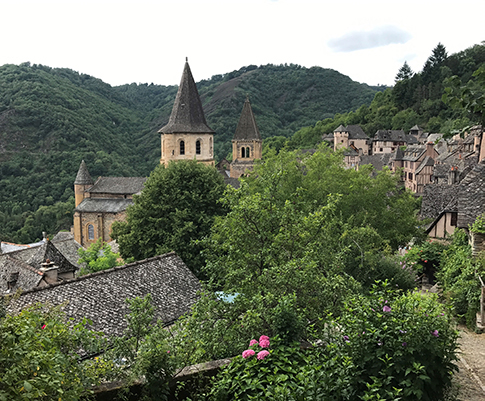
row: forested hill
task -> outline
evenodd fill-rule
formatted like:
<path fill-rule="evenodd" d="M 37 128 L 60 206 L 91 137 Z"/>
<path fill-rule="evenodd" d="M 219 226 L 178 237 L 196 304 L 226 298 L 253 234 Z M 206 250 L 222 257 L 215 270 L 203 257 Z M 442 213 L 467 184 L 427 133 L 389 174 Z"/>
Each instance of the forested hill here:
<path fill-rule="evenodd" d="M 102 175 L 148 175 L 158 162 L 160 155 L 160 140 L 157 130 L 168 121 L 177 87 L 148 84 L 133 84 L 113 87 L 96 78 L 67 69 L 58 69 L 25 63 L 20 65 L 5 65 L 0 68 L 0 239 L 27 243 L 39 237 L 42 231 L 52 233 L 71 224 L 73 182 L 81 160 L 85 159 L 93 178 Z M 215 150 L 217 159 L 227 156 L 231 149 L 231 142 L 245 98 L 249 96 L 263 137 L 280 136 L 289 137 L 302 126 L 310 125 L 323 118 L 354 110 L 364 103 L 369 103 L 379 89 L 360 84 L 335 71 L 316 67 L 308 69 L 295 65 L 246 66 L 236 71 L 199 82 L 199 89 L 209 125 L 216 131 Z"/>

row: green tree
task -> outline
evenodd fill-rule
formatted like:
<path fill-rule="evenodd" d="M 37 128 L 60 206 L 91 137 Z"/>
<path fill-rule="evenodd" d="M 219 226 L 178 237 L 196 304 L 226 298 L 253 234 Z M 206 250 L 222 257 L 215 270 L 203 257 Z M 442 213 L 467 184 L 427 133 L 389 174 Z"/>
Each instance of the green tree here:
<path fill-rule="evenodd" d="M 403 65 L 399 70 L 395 78 L 395 82 L 398 82 L 402 80 L 411 78 L 412 77 L 414 73 L 408 64 L 406 60 Z"/>
<path fill-rule="evenodd" d="M 224 214 L 224 208 L 218 201 L 223 194 L 225 186 L 223 178 L 214 167 L 204 165 L 192 160 L 170 163 L 167 168 L 160 164 L 152 173 L 147 181 L 141 194 L 134 197 L 134 204 L 127 209 L 127 222 L 117 222 L 113 224 L 112 236 L 119 243 L 121 256 L 125 259 L 130 258 L 137 260 L 168 252 L 174 251 L 180 256 L 191 270 L 197 275 L 203 262 L 200 252 L 203 248 L 199 241 L 209 233 L 215 216 Z"/>
<path fill-rule="evenodd" d="M 461 108 L 465 110 L 470 114 L 470 118 L 485 126 L 485 66 L 482 66 L 473 73 L 473 79 L 464 84 L 463 84 L 458 76 L 453 76 L 444 81 L 446 85 L 445 92 L 442 97 L 443 101 L 449 104 L 453 107 Z"/>
<path fill-rule="evenodd" d="M 78 252 L 80 258 L 78 261 L 79 264 L 86 264 L 80 270 L 80 275 L 83 275 L 111 268 L 121 264 L 117 261 L 120 257 L 119 253 L 112 252 L 110 244 L 104 243 L 100 238 L 97 241 L 89 246 L 87 250 L 79 247 Z"/>
<path fill-rule="evenodd" d="M 90 362 L 81 362 L 81 357 L 77 353 L 81 348 L 87 352 L 97 351 L 102 344 L 99 335 L 85 328 L 86 320 L 70 328 L 63 314 L 57 308 L 47 309 L 39 305 L 21 312 L 17 315 L 8 315 L 0 320 L 0 401 L 29 400 L 37 399 L 42 400 L 56 400 L 77 401 L 82 395 L 89 395 L 91 386 L 96 383 L 96 377 L 95 370 L 87 368 Z"/>

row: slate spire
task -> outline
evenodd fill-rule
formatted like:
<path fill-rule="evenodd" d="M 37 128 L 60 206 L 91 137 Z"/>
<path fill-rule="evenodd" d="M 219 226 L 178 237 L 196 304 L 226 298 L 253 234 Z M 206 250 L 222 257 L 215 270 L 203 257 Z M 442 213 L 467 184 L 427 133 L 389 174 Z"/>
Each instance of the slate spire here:
<path fill-rule="evenodd" d="M 245 102 L 243 108 L 236 130 L 234 135 L 233 140 L 257 140 L 261 141 L 261 137 L 251 106 L 248 96 Z"/>
<path fill-rule="evenodd" d="M 198 91 L 187 60 L 185 66 L 174 104 L 168 124 L 161 128 L 159 132 L 164 134 L 183 133 L 215 133 L 207 124 Z"/>
<path fill-rule="evenodd" d="M 82 161 L 78 171 L 74 184 L 75 185 L 93 185 L 94 183 L 89 173 L 86 165 L 83 159 Z"/>

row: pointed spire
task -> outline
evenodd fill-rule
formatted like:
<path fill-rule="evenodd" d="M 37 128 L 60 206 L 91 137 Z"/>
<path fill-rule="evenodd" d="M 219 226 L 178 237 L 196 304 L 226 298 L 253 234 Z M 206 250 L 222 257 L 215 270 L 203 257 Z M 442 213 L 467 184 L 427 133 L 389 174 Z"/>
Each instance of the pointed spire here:
<path fill-rule="evenodd" d="M 214 133 L 214 131 L 207 125 L 198 91 L 186 57 L 186 61 L 181 81 L 178 90 L 172 111 L 168 124 L 161 128 L 159 132 L 164 134 L 179 133 Z"/>
<path fill-rule="evenodd" d="M 261 137 L 251 106 L 250 102 L 248 97 L 247 97 L 240 117 L 239 122 L 234 135 L 233 140 L 257 140 L 261 141 Z"/>
<path fill-rule="evenodd" d="M 75 185 L 93 185 L 94 183 L 89 173 L 86 165 L 83 159 L 82 161 L 78 171 L 74 184 Z"/>

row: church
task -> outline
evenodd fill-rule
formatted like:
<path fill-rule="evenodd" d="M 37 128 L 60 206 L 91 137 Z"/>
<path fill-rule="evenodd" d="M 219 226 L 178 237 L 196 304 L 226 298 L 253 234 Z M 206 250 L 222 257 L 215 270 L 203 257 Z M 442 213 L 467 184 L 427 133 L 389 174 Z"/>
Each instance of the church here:
<path fill-rule="evenodd" d="M 111 227 L 114 221 L 125 221 L 127 207 L 133 203 L 133 195 L 142 192 L 146 177 L 99 177 L 95 182 L 90 176 L 87 165 L 82 161 L 74 182 L 75 202 L 73 229 L 74 239 L 85 248 L 100 239 L 105 242 L 111 242 Z M 214 150 L 214 132 L 207 124 L 200 97 L 187 60 L 186 60 L 181 80 L 168 123 L 158 131 L 161 138 L 161 154 L 160 163 L 166 166 L 172 161 L 187 160 L 194 160 L 215 167 Z M 220 171 L 226 179 L 237 179 L 253 168 L 255 160 L 262 158 L 262 140 L 248 97 L 244 104 L 240 118 L 232 141 L 233 159 L 229 166 L 229 171 Z"/>

